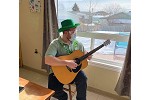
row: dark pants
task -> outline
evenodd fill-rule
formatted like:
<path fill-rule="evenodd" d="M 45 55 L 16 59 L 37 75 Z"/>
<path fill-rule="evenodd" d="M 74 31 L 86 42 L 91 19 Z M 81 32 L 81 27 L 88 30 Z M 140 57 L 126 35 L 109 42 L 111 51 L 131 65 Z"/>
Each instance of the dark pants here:
<path fill-rule="evenodd" d="M 87 82 L 87 78 L 83 71 L 80 71 L 77 75 L 73 81 L 73 82 L 70 83 L 74 83 L 76 84 L 77 94 L 76 99 L 79 100 L 86 100 L 86 96 Z M 67 93 L 63 91 L 63 85 L 65 84 L 60 83 L 56 78 L 53 73 L 49 75 L 48 80 L 48 88 L 54 90 L 55 92 L 56 93 L 52 96 L 60 100 L 67 100 L 68 98 L 68 97 Z"/>

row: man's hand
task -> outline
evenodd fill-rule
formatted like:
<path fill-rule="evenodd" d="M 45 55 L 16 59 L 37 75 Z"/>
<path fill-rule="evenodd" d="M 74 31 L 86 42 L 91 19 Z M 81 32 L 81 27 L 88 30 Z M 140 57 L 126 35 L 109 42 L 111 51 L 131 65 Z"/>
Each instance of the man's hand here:
<path fill-rule="evenodd" d="M 91 60 L 93 55 L 90 55 L 90 57 L 89 55 L 87 59 L 90 60 Z"/>
<path fill-rule="evenodd" d="M 86 58 L 89 60 L 91 60 L 93 55 L 91 55 Z M 86 54 L 89 52 L 85 51 L 85 55 Z"/>
<path fill-rule="evenodd" d="M 64 60 L 66 61 L 66 65 L 70 68 L 72 69 L 76 69 L 77 65 L 78 66 L 75 62 L 74 60 Z"/>

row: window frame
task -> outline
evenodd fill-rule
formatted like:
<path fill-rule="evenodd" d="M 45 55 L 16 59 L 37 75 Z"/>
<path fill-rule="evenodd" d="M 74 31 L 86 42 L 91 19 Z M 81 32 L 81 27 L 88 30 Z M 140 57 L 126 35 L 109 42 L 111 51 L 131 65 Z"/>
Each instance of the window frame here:
<path fill-rule="evenodd" d="M 103 31 L 91 31 L 89 32 L 77 32 L 77 36 L 81 37 L 90 38 L 91 38 L 90 49 L 91 49 L 91 51 L 94 46 L 94 39 L 101 39 L 105 40 L 109 39 L 113 41 L 120 42 L 128 42 L 129 38 L 129 36 L 123 36 L 119 35 L 119 32 Z M 89 65 L 91 66 L 100 67 L 111 70 L 120 72 L 122 68 L 123 64 L 123 63 L 116 62 L 102 59 L 97 59 L 91 58 L 93 59 L 89 61 Z M 58 0 L 56 0 L 56 8 L 57 10 L 56 9 L 57 19 L 58 17 Z M 132 33 L 130 32 L 129 32 L 130 34 Z"/>
<path fill-rule="evenodd" d="M 103 31 L 92 31 L 90 32 L 77 32 L 77 36 L 81 37 L 90 38 L 91 38 L 90 44 L 91 44 L 90 46 L 91 50 L 93 49 L 94 45 L 94 39 L 101 39 L 105 40 L 110 39 L 110 41 L 123 42 L 128 42 L 129 38 L 129 35 L 126 35 L 122 36 L 124 35 L 119 35 L 119 32 Z M 93 59 L 89 61 L 89 65 L 98 67 L 104 65 L 103 68 L 104 68 L 116 71 L 120 71 L 122 69 L 123 63 L 116 62 L 103 59 L 94 59 L 93 57 Z M 131 32 L 127 32 L 125 33 L 129 33 Z M 104 66 L 107 65 L 107 67 Z"/>

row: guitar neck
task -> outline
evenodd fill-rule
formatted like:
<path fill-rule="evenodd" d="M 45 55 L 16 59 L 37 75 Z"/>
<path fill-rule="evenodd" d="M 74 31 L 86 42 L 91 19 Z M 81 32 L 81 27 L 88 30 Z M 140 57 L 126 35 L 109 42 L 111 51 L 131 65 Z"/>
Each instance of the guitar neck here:
<path fill-rule="evenodd" d="M 104 44 L 101 45 L 91 51 L 84 55 L 79 58 L 80 60 L 81 61 L 82 61 L 87 58 L 87 57 L 91 55 L 104 46 Z"/>

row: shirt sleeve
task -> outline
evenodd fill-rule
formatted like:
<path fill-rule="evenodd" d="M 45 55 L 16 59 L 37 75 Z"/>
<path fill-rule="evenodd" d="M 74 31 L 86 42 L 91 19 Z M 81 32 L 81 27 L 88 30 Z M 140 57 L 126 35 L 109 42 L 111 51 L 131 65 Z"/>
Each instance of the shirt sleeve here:
<path fill-rule="evenodd" d="M 83 44 L 80 42 L 78 42 L 79 47 L 79 51 L 80 49 L 82 52 L 86 52 L 85 51 Z"/>
<path fill-rule="evenodd" d="M 57 43 L 54 41 L 52 41 L 49 46 L 45 54 L 45 56 L 56 56 L 57 52 Z"/>

